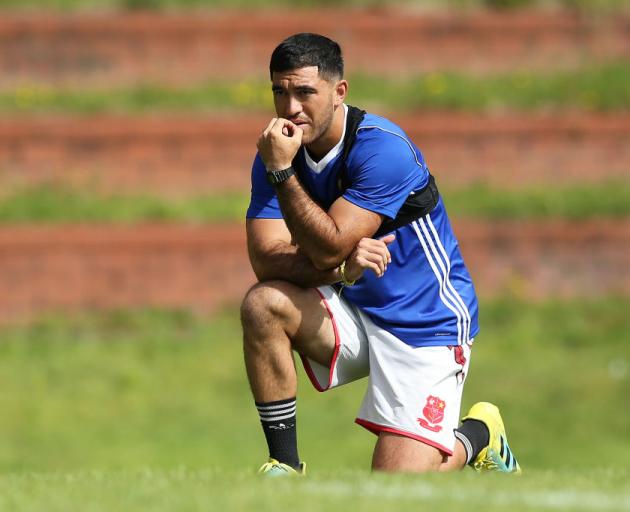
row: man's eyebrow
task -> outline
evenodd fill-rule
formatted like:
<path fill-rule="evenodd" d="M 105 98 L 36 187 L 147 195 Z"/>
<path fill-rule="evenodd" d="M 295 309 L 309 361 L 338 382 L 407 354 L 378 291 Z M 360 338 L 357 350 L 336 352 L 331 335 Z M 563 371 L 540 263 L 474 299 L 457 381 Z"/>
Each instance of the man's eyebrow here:
<path fill-rule="evenodd" d="M 299 85 L 294 87 L 295 90 L 302 92 L 315 92 L 318 90 L 314 87 L 309 85 Z M 272 84 L 272 91 L 282 91 L 286 89 L 286 88 L 280 85 L 278 85 Z"/>

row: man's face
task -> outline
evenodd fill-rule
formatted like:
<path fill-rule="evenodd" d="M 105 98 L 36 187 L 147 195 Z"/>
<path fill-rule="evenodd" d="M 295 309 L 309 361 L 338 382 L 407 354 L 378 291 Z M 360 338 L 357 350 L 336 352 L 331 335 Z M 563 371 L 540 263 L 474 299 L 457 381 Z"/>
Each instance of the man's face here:
<path fill-rule="evenodd" d="M 279 117 L 285 118 L 300 126 L 303 131 L 302 143 L 307 145 L 319 139 L 328 129 L 332 123 L 335 107 L 341 103 L 336 92 L 336 82 L 323 79 L 319 75 L 317 66 L 311 66 L 284 72 L 274 72 L 272 76 L 272 88 L 276 112 Z"/>

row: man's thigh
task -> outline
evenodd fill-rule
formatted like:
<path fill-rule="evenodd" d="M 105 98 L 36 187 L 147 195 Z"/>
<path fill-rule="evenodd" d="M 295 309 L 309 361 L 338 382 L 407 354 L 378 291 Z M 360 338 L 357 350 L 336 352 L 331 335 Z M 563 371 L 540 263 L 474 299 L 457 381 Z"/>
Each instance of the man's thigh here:
<path fill-rule="evenodd" d="M 323 286 L 315 289 L 326 312 L 326 322 L 332 326 L 334 341 L 334 347 L 330 358 L 321 361 L 312 356 L 313 352 L 306 350 L 298 343 L 296 347 L 301 356 L 306 372 L 315 388 L 319 391 L 324 391 L 366 377 L 369 372 L 369 352 L 367 336 L 357 308 L 344 299 L 332 286 Z M 326 338 L 327 344 L 330 339 Z"/>
<path fill-rule="evenodd" d="M 373 454 L 372 465 L 372 470 L 395 472 L 419 472 L 438 471 L 445 458 L 444 454 L 437 448 L 408 437 L 388 432 L 380 432 Z"/>

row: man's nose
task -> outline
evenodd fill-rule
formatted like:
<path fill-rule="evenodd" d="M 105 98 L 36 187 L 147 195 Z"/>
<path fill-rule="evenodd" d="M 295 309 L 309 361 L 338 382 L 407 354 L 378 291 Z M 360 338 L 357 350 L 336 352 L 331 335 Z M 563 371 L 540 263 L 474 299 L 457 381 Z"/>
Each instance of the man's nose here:
<path fill-rule="evenodd" d="M 286 107 L 286 117 L 289 118 L 295 117 L 301 113 L 302 109 L 301 104 L 296 97 L 290 95 Z"/>

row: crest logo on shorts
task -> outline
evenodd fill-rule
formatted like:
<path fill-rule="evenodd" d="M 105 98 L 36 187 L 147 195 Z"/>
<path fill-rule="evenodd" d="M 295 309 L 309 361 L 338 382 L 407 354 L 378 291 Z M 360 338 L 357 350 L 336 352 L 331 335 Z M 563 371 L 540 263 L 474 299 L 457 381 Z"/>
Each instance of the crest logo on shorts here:
<path fill-rule="evenodd" d="M 444 420 L 444 412 L 446 405 L 444 401 L 437 397 L 433 396 L 428 396 L 427 401 L 422 411 L 425 418 L 417 418 L 420 426 L 434 432 L 438 432 L 443 428 L 438 424 Z"/>

